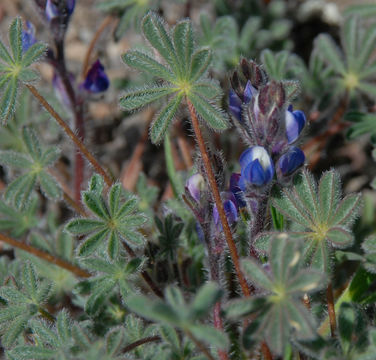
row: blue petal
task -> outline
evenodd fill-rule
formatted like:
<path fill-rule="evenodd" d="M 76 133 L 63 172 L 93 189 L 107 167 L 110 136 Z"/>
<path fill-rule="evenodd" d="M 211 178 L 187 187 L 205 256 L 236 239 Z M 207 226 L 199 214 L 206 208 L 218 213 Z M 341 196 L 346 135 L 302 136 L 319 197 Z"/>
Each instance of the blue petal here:
<path fill-rule="evenodd" d="M 248 164 L 254 160 L 253 155 L 253 147 L 246 149 L 241 155 L 239 159 L 240 166 L 243 168 L 247 166 Z"/>
<path fill-rule="evenodd" d="M 304 127 L 306 122 L 306 118 L 304 113 L 302 111 L 298 110 L 294 111 L 288 111 L 290 110 L 286 111 L 286 134 L 289 144 L 294 143 L 292 142 L 296 141 Z"/>
<path fill-rule="evenodd" d="M 48 21 L 52 21 L 52 20 L 60 15 L 58 8 L 54 3 L 52 0 L 47 0 L 45 9 L 45 13 Z"/>
<path fill-rule="evenodd" d="M 241 174 L 237 173 L 233 173 L 231 176 L 230 181 L 230 190 L 234 196 L 238 207 L 241 208 L 245 207 L 246 205 L 242 191 L 239 184 L 241 178 Z"/>
<path fill-rule="evenodd" d="M 285 154 L 281 156 L 278 162 L 279 167 L 283 175 L 289 175 L 296 171 L 299 167 L 303 165 L 305 158 L 304 152 L 300 149 L 296 147 L 291 147 Z"/>
<path fill-rule="evenodd" d="M 109 86 L 109 80 L 104 70 L 104 68 L 102 64 L 101 64 L 99 60 L 97 60 L 92 66 L 88 72 L 85 80 L 83 84 L 83 87 L 88 91 L 93 93 L 97 93 L 102 92 L 107 90 Z"/>
<path fill-rule="evenodd" d="M 75 6 L 76 1 L 74 0 L 67 0 L 67 6 L 68 14 L 71 15 L 73 13 Z"/>
<path fill-rule="evenodd" d="M 244 168 L 242 170 L 242 175 L 246 181 L 252 184 L 253 185 L 260 186 L 265 184 L 266 180 L 266 176 L 265 172 L 258 159 L 256 159 L 249 164 Z"/>
<path fill-rule="evenodd" d="M 226 214 L 226 216 L 230 225 L 234 224 L 238 219 L 238 211 L 236 207 L 236 206 L 232 200 L 226 200 L 223 205 L 224 205 L 224 209 Z"/>
<path fill-rule="evenodd" d="M 245 104 L 248 104 L 251 100 L 253 96 L 253 91 L 255 91 L 255 90 L 251 84 L 252 83 L 248 80 L 246 84 L 246 85 L 243 96 L 243 100 Z"/>
<path fill-rule="evenodd" d="M 242 104 L 241 100 L 236 93 L 232 90 L 230 90 L 229 93 L 229 108 L 231 112 L 238 120 L 239 121 L 241 121 Z"/>

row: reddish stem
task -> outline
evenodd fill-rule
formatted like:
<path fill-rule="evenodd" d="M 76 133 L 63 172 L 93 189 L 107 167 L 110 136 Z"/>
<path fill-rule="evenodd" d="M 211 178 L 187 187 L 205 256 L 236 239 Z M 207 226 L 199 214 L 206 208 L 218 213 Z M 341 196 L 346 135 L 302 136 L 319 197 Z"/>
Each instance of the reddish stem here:
<path fill-rule="evenodd" d="M 136 341 L 126 346 L 122 351 L 122 353 L 124 353 L 129 352 L 133 350 L 137 347 L 147 343 L 160 341 L 162 339 L 158 336 L 154 336 L 150 337 L 147 337 Z"/>
<path fill-rule="evenodd" d="M 89 278 L 91 274 L 84 270 L 66 261 L 56 257 L 50 254 L 32 246 L 22 242 L 16 240 L 12 238 L 0 233 L 0 240 L 16 248 L 20 249 L 49 262 L 60 267 L 65 269 L 80 277 Z"/>
<path fill-rule="evenodd" d="M 187 99 L 188 108 L 190 113 L 191 119 L 197 142 L 199 147 L 211 190 L 216 204 L 226 240 L 234 266 L 240 285 L 245 296 L 250 296 L 250 289 L 242 272 L 240 267 L 239 256 L 227 219 L 224 209 L 223 204 L 213 170 L 211 164 L 209 156 L 207 151 L 198 120 L 195 109 L 192 103 Z"/>
<path fill-rule="evenodd" d="M 221 306 L 221 302 L 217 302 L 214 307 L 213 311 L 213 315 L 214 323 L 215 328 L 223 332 L 224 330 L 223 322 L 221 317 L 220 314 Z M 220 359 L 221 360 L 229 360 L 227 352 L 224 350 L 219 349 L 218 351 L 218 355 Z"/>

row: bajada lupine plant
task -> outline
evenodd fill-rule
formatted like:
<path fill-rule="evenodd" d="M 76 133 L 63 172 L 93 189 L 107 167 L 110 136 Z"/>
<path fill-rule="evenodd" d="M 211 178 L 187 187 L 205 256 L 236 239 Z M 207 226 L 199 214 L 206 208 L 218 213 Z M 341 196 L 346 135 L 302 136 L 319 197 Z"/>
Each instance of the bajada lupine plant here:
<path fill-rule="evenodd" d="M 300 27 L 311 27 L 305 2 L 294 3 L 298 16 L 287 17 L 290 1 L 258 1 L 216 2 L 207 7 L 205 2 L 170 2 L 163 0 L 112 0 L 97 3 L 107 14 L 95 30 L 81 16 L 101 16 L 85 3 L 72 0 L 33 0 L 38 16 L 10 19 L 3 13 L 3 23 L 9 24 L 7 42 L 0 42 L 0 193 L 0 352 L 10 360 L 50 359 L 219 360 L 374 359 L 376 350 L 375 303 L 376 259 L 374 187 L 374 161 L 368 141 L 374 142 L 374 101 L 376 69 L 372 51 L 376 42 L 375 6 L 355 6 L 339 21 L 341 41 L 319 33 L 310 55 L 306 45 L 313 42 Z M 71 38 L 88 50 L 72 60 Z M 121 58 L 128 67 L 115 68 Z M 287 37 L 291 29 L 298 29 L 294 38 Z M 327 24 L 328 33 L 335 34 L 337 29 Z M 125 45 L 129 51 L 114 56 Z M 112 105 L 119 95 L 119 109 Z M 144 134 L 137 140 L 135 128 Z"/>

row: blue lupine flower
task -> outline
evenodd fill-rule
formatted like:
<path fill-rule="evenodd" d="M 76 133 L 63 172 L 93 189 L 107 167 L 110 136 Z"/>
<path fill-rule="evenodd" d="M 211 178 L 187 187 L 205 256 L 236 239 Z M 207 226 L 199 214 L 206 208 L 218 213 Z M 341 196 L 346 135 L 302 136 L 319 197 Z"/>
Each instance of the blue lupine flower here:
<path fill-rule="evenodd" d="M 108 77 L 105 72 L 104 69 L 103 65 L 101 64 L 99 60 L 97 60 L 92 66 L 89 70 L 86 76 L 85 80 L 82 85 L 88 91 L 92 93 L 97 93 L 105 91 L 108 89 L 110 83 Z"/>
<path fill-rule="evenodd" d="M 282 174 L 286 176 L 291 174 L 296 171 L 299 167 L 303 165 L 305 158 L 304 152 L 300 149 L 296 147 L 290 147 L 288 151 L 284 154 L 282 155 L 278 161 L 278 166 L 282 173 Z"/>
<path fill-rule="evenodd" d="M 230 190 L 234 196 L 236 201 L 237 205 L 238 208 L 242 208 L 246 207 L 246 203 L 244 200 L 243 193 L 239 185 L 240 177 L 241 179 L 241 174 L 239 173 L 233 173 L 230 178 Z"/>
<path fill-rule="evenodd" d="M 274 175 L 274 166 L 272 160 L 267 151 L 263 147 L 259 146 L 254 146 L 244 151 L 240 158 L 241 172 L 241 177 L 239 183 L 240 188 L 244 191 L 247 183 L 257 186 L 262 186 L 268 184 L 272 179 Z"/>
<path fill-rule="evenodd" d="M 238 210 L 236 205 L 236 201 L 234 196 L 232 193 L 228 192 L 229 193 L 222 193 L 222 197 L 226 199 L 223 202 L 223 204 L 225 212 L 228 222 L 230 226 L 237 222 L 238 218 Z M 215 205 L 213 209 L 213 214 L 214 222 L 218 229 L 222 229 L 222 225 L 220 219 L 217 207 Z"/>
<path fill-rule="evenodd" d="M 290 144 L 296 141 L 304 127 L 306 123 L 306 119 L 305 114 L 301 111 L 300 110 L 292 111 L 292 106 L 290 106 L 286 112 L 286 118 L 285 122 L 286 126 L 286 134 L 288 141 L 289 145 Z"/>
<path fill-rule="evenodd" d="M 204 179 L 201 174 L 198 173 L 193 175 L 187 180 L 185 187 L 193 199 L 198 203 L 200 202 L 202 189 L 203 191 L 205 187 L 205 183 Z"/>
<path fill-rule="evenodd" d="M 244 91 L 243 95 L 243 99 L 240 98 L 237 93 L 236 93 L 231 89 L 229 93 L 229 108 L 231 112 L 237 120 L 242 121 L 242 105 L 244 104 L 248 104 L 252 98 L 252 97 L 256 91 L 251 84 L 250 81 L 247 81 Z"/>
<path fill-rule="evenodd" d="M 35 28 L 33 24 L 31 22 L 27 21 L 26 22 L 26 27 L 22 32 L 22 51 L 25 52 L 33 45 L 37 42 L 36 38 L 35 37 Z"/>
<path fill-rule="evenodd" d="M 51 21 L 56 18 L 62 15 L 61 12 L 58 7 L 53 0 L 47 0 L 45 9 L 45 13 L 48 21 Z M 69 17 L 73 12 L 75 7 L 75 0 L 66 0 L 66 13 Z"/>

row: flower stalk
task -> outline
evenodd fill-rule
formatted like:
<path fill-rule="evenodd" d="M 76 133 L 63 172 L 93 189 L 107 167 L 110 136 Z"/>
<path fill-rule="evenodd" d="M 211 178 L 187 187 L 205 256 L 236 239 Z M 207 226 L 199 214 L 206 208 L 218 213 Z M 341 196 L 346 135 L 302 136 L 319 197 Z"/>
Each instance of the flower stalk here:
<path fill-rule="evenodd" d="M 240 285 L 245 296 L 250 296 L 250 289 L 242 272 L 240 267 L 239 256 L 225 212 L 219 191 L 206 147 L 204 141 L 195 109 L 192 103 L 187 98 L 187 103 L 196 139 L 200 150 L 210 186 L 218 211 L 220 220 L 222 224 L 226 240 L 235 269 Z"/>

